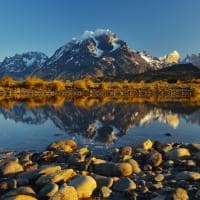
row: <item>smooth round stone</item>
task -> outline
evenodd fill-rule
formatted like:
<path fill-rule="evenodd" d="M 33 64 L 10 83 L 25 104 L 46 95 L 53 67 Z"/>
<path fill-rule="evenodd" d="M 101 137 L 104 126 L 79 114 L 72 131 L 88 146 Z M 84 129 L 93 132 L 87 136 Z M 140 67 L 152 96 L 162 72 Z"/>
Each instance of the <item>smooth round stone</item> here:
<path fill-rule="evenodd" d="M 37 198 L 35 198 L 35 197 L 23 194 L 19 194 L 14 196 L 13 196 L 3 199 L 6 200 L 37 200 Z"/>
<path fill-rule="evenodd" d="M 51 166 L 48 165 L 46 166 L 41 166 L 39 170 L 38 174 L 42 175 L 43 174 L 48 175 L 53 174 L 57 172 L 61 171 L 61 167 L 57 165 L 49 165 Z"/>
<path fill-rule="evenodd" d="M 175 148 L 170 151 L 166 153 L 166 155 L 169 159 L 174 160 L 179 160 L 181 158 L 185 157 L 189 157 L 190 155 L 190 153 L 188 149 L 186 148 Z"/>
<path fill-rule="evenodd" d="M 197 151 L 200 151 L 200 144 L 196 143 L 195 143 L 193 145 L 192 143 L 192 147 Z"/>
<path fill-rule="evenodd" d="M 152 170 L 152 166 L 149 164 L 144 165 L 144 168 L 142 168 L 146 171 L 148 171 Z"/>
<path fill-rule="evenodd" d="M 130 176 L 132 173 L 132 168 L 131 164 L 130 164 L 126 162 L 122 163 L 118 163 L 117 165 L 119 172 L 120 170 L 120 175 L 123 176 Z"/>
<path fill-rule="evenodd" d="M 155 181 L 159 182 L 163 181 L 165 177 L 164 176 L 163 174 L 157 174 L 159 175 L 155 176 L 154 180 L 155 178 Z"/>
<path fill-rule="evenodd" d="M 39 195 L 41 197 L 48 197 L 49 198 L 53 196 L 59 189 L 58 185 L 53 183 L 51 183 L 46 185 L 40 190 Z"/>
<path fill-rule="evenodd" d="M 103 198 L 109 198 L 112 192 L 113 191 L 109 188 L 105 186 L 104 185 L 101 189 L 101 194 Z"/>
<path fill-rule="evenodd" d="M 186 160 L 185 164 L 190 167 L 195 167 L 196 165 L 195 161 L 191 160 Z"/>
<path fill-rule="evenodd" d="M 118 181 L 113 184 L 113 189 L 120 192 L 127 192 L 133 190 L 137 189 L 136 188 L 136 185 L 134 181 L 133 181 L 129 178 L 123 177 L 125 178 L 122 178 Z"/>
<path fill-rule="evenodd" d="M 194 156 L 197 161 L 200 161 L 200 152 L 197 153 L 196 152 Z"/>
<path fill-rule="evenodd" d="M 195 194 L 195 198 L 200 199 L 200 190 L 198 190 Z"/>
<path fill-rule="evenodd" d="M 61 140 L 63 141 L 58 141 L 53 143 L 48 146 L 48 150 L 57 150 L 61 151 L 65 153 L 70 153 L 77 148 L 77 145 L 75 141 L 73 140 Z"/>
<path fill-rule="evenodd" d="M 174 165 L 174 161 L 172 160 L 169 160 L 165 161 L 163 165 L 166 167 L 172 167 Z"/>
<path fill-rule="evenodd" d="M 91 196 L 93 192 L 96 188 L 97 187 L 97 183 L 96 183 L 95 179 L 90 176 L 78 176 L 76 177 L 71 181 L 69 185 L 74 187 L 76 190 L 79 198 L 87 198 L 91 197 Z"/>
<path fill-rule="evenodd" d="M 162 156 L 159 152 L 155 151 L 151 152 L 149 156 L 150 156 L 148 159 L 149 164 L 150 164 L 155 167 L 157 167 L 161 165 L 162 161 Z"/>
<path fill-rule="evenodd" d="M 0 183 L 0 191 L 3 191 L 15 189 L 17 188 L 17 180 L 16 179 L 12 179 L 10 180 L 4 181 Z"/>
<path fill-rule="evenodd" d="M 140 167 L 137 161 L 133 159 L 129 159 L 131 160 L 128 160 L 128 162 L 132 167 L 132 173 L 133 173 L 137 174 L 141 172 L 141 171 Z"/>
<path fill-rule="evenodd" d="M 109 188 L 112 187 L 113 183 L 113 178 L 99 175 L 93 174 L 92 176 L 96 181 L 98 189 L 99 188 L 101 188 L 105 186 Z"/>
<path fill-rule="evenodd" d="M 65 182 L 72 178 L 72 177 L 76 175 L 75 171 L 72 169 L 67 169 L 60 171 L 54 174 L 47 175 L 43 175 L 38 178 L 36 182 L 36 185 L 41 185 L 39 186 L 44 185 L 50 183 L 57 183 L 63 181 Z"/>
<path fill-rule="evenodd" d="M 22 194 L 27 195 L 34 196 L 36 195 L 34 190 L 30 187 L 26 186 L 27 187 L 23 186 L 21 187 L 20 187 L 14 190 L 12 190 L 3 195 L 2 198 L 3 199 L 13 196 L 16 196 Z"/>
<path fill-rule="evenodd" d="M 53 183 L 57 183 L 61 181 L 67 182 L 65 181 L 67 181 L 76 175 L 76 172 L 72 169 L 65 169 L 61 171 L 60 171 L 54 175 L 53 176 L 51 180 Z"/>
<path fill-rule="evenodd" d="M 163 184 L 160 182 L 155 183 L 157 184 L 153 184 L 153 186 L 155 189 L 159 189 L 163 188 Z"/>
<path fill-rule="evenodd" d="M 94 172 L 97 174 L 110 177 L 120 176 L 120 172 L 119 172 L 118 168 L 115 163 L 111 162 L 106 162 L 102 160 L 103 161 L 99 160 L 101 161 L 98 160 L 97 164 L 95 163 L 93 167 Z"/>
<path fill-rule="evenodd" d="M 166 200 L 166 196 L 163 195 L 159 195 L 155 197 L 150 200 Z"/>
<path fill-rule="evenodd" d="M 182 171 L 184 172 L 181 172 L 176 175 L 176 179 L 179 180 L 194 180 L 192 181 L 200 180 L 200 173 L 196 172 L 186 171 Z"/>
<path fill-rule="evenodd" d="M 152 148 L 153 144 L 153 142 L 149 139 L 147 140 L 143 143 L 143 149 L 148 151 L 149 150 Z"/>
<path fill-rule="evenodd" d="M 23 166 L 17 161 L 19 160 L 15 160 L 7 162 L 4 166 L 3 164 L 3 167 L 1 169 L 3 175 L 8 175 L 17 173 L 22 172 L 24 171 Z"/>
<path fill-rule="evenodd" d="M 34 171 L 28 171 L 20 173 L 17 177 L 17 182 L 18 186 L 28 185 L 31 181 L 35 180 L 38 176 L 38 171 L 36 170 L 32 170 Z"/>
<path fill-rule="evenodd" d="M 128 146 L 127 146 L 120 148 L 119 154 L 121 155 L 119 156 L 123 156 L 121 157 L 126 156 L 131 156 L 132 154 L 132 147 Z"/>
<path fill-rule="evenodd" d="M 188 200 L 189 198 L 187 192 L 187 191 L 182 188 L 177 188 L 173 195 L 173 200 Z"/>
<path fill-rule="evenodd" d="M 70 186 L 63 186 L 60 190 L 55 193 L 50 199 L 51 200 L 78 200 L 78 196 L 77 192 L 74 187 Z"/>

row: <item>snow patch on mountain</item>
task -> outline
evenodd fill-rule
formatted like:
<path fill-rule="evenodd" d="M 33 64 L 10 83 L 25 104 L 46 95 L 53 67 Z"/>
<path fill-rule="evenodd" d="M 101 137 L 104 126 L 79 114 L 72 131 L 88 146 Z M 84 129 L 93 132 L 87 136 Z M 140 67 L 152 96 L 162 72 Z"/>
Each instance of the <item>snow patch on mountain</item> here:
<path fill-rule="evenodd" d="M 144 52 L 141 52 L 139 53 L 140 55 L 146 62 L 151 63 L 153 62 L 153 58 L 149 55 Z"/>
<path fill-rule="evenodd" d="M 83 40 L 89 39 L 93 39 L 95 41 L 96 47 L 96 51 L 93 53 L 98 57 L 100 57 L 103 53 L 103 51 L 102 50 L 98 48 L 99 44 L 98 37 L 102 37 L 100 36 L 105 35 L 109 37 L 109 42 L 112 44 L 113 48 L 111 51 L 112 52 L 119 48 L 120 46 L 121 45 L 116 42 L 118 42 L 118 38 L 116 36 L 111 30 L 107 29 L 98 29 L 94 31 L 87 31 L 89 30 L 84 31 L 83 35 L 82 36 Z"/>
<path fill-rule="evenodd" d="M 111 31 L 108 29 L 98 29 L 94 31 L 90 31 L 88 30 L 84 31 L 83 35 L 82 36 L 83 39 L 94 38 L 94 37 L 98 37 L 102 35 L 113 35 L 112 31 Z"/>
<path fill-rule="evenodd" d="M 45 54 L 38 52 L 26 52 L 28 53 L 18 54 L 13 55 L 15 56 L 7 57 L 1 62 L 0 67 L 0 76 L 2 77 L 6 75 L 10 75 L 14 77 L 12 78 L 22 78 L 26 76 L 31 74 L 33 70 L 41 67 L 43 63 L 45 63 L 46 62 L 48 58 Z"/>
<path fill-rule="evenodd" d="M 173 51 L 167 55 L 163 57 L 165 63 L 170 64 L 175 64 L 179 63 L 181 57 L 178 51 L 175 50 Z"/>

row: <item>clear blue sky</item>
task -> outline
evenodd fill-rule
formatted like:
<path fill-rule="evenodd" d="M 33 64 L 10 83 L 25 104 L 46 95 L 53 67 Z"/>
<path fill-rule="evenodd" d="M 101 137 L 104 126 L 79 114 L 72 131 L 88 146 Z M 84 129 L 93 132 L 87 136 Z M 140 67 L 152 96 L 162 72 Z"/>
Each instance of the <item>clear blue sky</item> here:
<path fill-rule="evenodd" d="M 160 56 L 174 50 L 178 50 L 183 56 L 187 53 L 200 53 L 200 0 L 0 0 L 0 60 L 7 56 L 28 51 L 40 51 L 50 55 L 59 47 L 65 44 L 73 37 L 80 37 L 84 30 L 94 30 L 98 28 L 106 28 L 110 29 L 118 35 L 122 39 L 128 42 L 130 47 L 139 50 L 148 50 L 152 55 Z"/>

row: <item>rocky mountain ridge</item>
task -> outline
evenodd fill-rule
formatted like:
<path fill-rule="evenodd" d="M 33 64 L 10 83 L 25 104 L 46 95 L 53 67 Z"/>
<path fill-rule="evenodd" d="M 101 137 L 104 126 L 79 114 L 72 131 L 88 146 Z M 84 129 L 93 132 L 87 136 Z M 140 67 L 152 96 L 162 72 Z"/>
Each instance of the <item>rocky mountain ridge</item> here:
<path fill-rule="evenodd" d="M 9 75 L 16 79 L 22 79 L 28 76 L 32 75 L 51 80 L 53 79 L 74 80 L 83 78 L 87 76 L 92 76 L 93 78 L 112 77 L 126 77 L 126 75 L 134 77 L 141 73 L 152 72 L 171 66 L 180 62 L 180 55 L 176 50 L 167 55 L 162 57 L 156 57 L 151 55 L 145 51 L 136 51 L 130 48 L 126 42 L 120 39 L 111 30 L 98 29 L 95 31 L 85 31 L 81 39 L 73 39 L 65 45 L 56 50 L 52 56 L 48 58 L 45 54 L 38 52 L 30 52 L 22 54 L 17 54 L 12 57 L 6 57 L 0 64 L 0 77 L 7 75 Z M 184 59 L 181 63 L 192 63 L 196 65 L 200 64 L 200 55 L 192 55 Z"/>

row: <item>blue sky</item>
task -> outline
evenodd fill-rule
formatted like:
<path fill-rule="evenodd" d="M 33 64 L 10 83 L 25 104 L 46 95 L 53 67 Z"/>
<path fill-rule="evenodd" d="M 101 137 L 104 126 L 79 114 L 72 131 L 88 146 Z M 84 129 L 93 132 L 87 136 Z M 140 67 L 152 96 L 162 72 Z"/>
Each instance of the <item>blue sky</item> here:
<path fill-rule="evenodd" d="M 82 34 L 84 30 L 94 30 L 98 28 L 107 28 L 116 33 L 118 37 L 127 41 L 130 47 L 137 50 L 141 50 L 145 49 L 155 56 L 161 56 L 173 50 L 178 50 L 183 56 L 188 53 L 200 53 L 200 0 L 108 0 L 0 0 L 0 60 L 7 56 L 28 51 L 41 51 L 51 56 L 57 48 L 65 44 L 73 37 L 79 38 Z"/>

